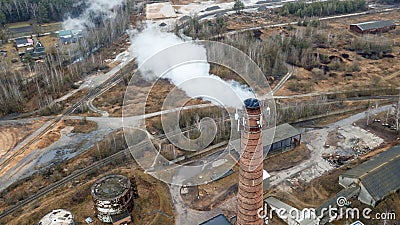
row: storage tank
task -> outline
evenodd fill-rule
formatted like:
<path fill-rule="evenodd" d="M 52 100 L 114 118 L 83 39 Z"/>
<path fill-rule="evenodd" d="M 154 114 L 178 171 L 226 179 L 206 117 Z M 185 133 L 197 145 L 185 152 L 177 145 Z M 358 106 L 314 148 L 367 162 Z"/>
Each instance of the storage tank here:
<path fill-rule="evenodd" d="M 56 209 L 46 215 L 41 219 L 37 225 L 75 225 L 74 217 L 72 213 L 64 209 Z"/>
<path fill-rule="evenodd" d="M 97 216 L 102 222 L 109 223 L 113 223 L 112 216 L 119 215 L 129 213 L 132 211 L 134 203 L 134 189 L 132 184 L 128 178 L 124 176 L 120 175 L 111 175 L 104 177 L 97 181 L 92 185 L 91 192 L 95 206 L 95 211 Z"/>

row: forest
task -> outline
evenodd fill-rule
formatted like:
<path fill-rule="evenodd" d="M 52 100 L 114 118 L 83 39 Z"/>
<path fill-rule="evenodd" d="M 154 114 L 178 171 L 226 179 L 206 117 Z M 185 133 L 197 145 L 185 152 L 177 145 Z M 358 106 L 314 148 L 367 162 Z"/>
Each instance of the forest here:
<path fill-rule="evenodd" d="M 285 3 L 282 9 L 282 15 L 295 15 L 301 17 L 326 16 L 338 14 L 352 13 L 364 10 L 367 8 L 365 0 L 351 0 L 343 1 L 331 0 L 321 2 L 320 1 L 311 3 L 306 3 L 305 1 L 301 1 Z"/>
<path fill-rule="evenodd" d="M 396 3 L 400 3 L 400 0 L 379 0 L 378 2 L 382 3 L 391 4 Z"/>
<path fill-rule="evenodd" d="M 24 21 L 35 20 L 39 23 L 44 23 L 54 21 L 61 21 L 69 16 L 74 17 L 80 15 L 85 8 L 86 1 L 76 0 L 0 0 L 0 24 L 4 25 L 4 24 Z"/>
<path fill-rule="evenodd" d="M 96 71 L 104 67 L 104 59 L 102 55 L 96 53 L 103 47 L 108 46 L 123 35 L 130 23 L 130 14 L 126 7 L 122 6 L 116 9 L 115 17 L 111 18 L 101 17 L 102 21 L 96 21 L 96 27 L 92 27 L 85 30 L 83 38 L 78 40 L 73 51 L 67 47 L 52 47 L 47 51 L 43 61 L 36 61 L 31 58 L 23 58 L 24 69 L 16 70 L 14 64 L 5 61 L 0 64 L 0 116 L 17 113 L 23 113 L 28 107 L 30 111 L 41 108 L 43 113 L 51 113 L 57 108 L 48 109 L 48 106 L 57 98 L 61 97 L 68 90 L 72 87 L 74 83 L 93 71 Z M 98 19 L 98 17 L 93 17 L 90 19 Z"/>

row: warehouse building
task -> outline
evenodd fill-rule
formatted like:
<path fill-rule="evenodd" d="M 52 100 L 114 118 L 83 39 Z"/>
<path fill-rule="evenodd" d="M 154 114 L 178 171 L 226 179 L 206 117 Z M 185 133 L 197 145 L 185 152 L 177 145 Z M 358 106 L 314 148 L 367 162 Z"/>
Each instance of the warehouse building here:
<path fill-rule="evenodd" d="M 363 203 L 375 207 L 378 202 L 382 200 L 387 196 L 399 190 L 400 188 L 400 144 L 382 153 L 368 161 L 365 162 L 354 168 L 347 171 L 339 176 L 339 184 L 347 188 L 354 184 L 360 185 L 360 192 L 357 198 Z"/>
<path fill-rule="evenodd" d="M 381 20 L 377 21 L 372 21 L 355 24 L 351 24 L 350 26 L 350 30 L 354 32 L 362 34 L 373 33 L 379 33 L 386 32 L 392 30 L 396 28 L 396 24 L 393 21 L 389 20 Z"/>

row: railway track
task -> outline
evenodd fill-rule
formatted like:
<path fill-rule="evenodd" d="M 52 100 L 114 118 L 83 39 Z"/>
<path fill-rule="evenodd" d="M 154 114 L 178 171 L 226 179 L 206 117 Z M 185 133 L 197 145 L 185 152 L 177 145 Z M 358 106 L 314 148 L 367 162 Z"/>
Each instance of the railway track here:
<path fill-rule="evenodd" d="M 133 62 L 133 58 L 117 72 L 102 83 L 89 91 L 85 96 L 64 112 L 60 115 L 56 117 L 48 124 L 46 128 L 41 131 L 38 135 L 26 143 L 19 149 L 12 153 L 13 154 L 0 163 L 0 171 L 7 167 L 14 159 L 28 150 L 30 146 L 40 140 L 43 135 L 44 135 L 53 128 L 59 122 L 66 116 L 70 115 L 72 113 L 82 105 L 88 101 L 93 98 L 93 99 L 100 95 L 114 86 L 120 82 L 126 74 L 126 71 L 122 69 L 126 67 Z"/>
<path fill-rule="evenodd" d="M 95 169 L 113 162 L 121 157 L 130 158 L 133 156 L 130 153 L 130 148 L 126 148 L 108 157 L 94 163 L 82 169 L 73 172 L 73 173 L 58 181 L 41 189 L 36 193 L 23 200 L 19 201 L 16 205 L 10 207 L 0 213 L 0 219 L 5 217 L 17 211 L 23 207 L 40 198 L 52 192 L 58 188 L 72 181 L 77 178 L 94 170 Z M 180 134 L 182 132 L 187 132 L 194 129 L 198 129 L 196 125 L 193 125 L 184 129 L 171 132 L 167 134 L 161 134 L 156 136 L 155 139 L 160 140 L 166 139 L 167 136 Z M 147 141 L 142 141 L 131 148 L 138 149 L 147 146 Z M 220 147 L 226 142 L 221 142 L 223 143 L 216 144 L 214 148 L 210 147 L 207 152 L 202 152 L 201 155 L 212 152 L 216 148 Z M 181 161 L 186 162 L 192 157 L 186 157 Z M 195 153 L 193 157 L 197 158 L 200 155 Z"/>

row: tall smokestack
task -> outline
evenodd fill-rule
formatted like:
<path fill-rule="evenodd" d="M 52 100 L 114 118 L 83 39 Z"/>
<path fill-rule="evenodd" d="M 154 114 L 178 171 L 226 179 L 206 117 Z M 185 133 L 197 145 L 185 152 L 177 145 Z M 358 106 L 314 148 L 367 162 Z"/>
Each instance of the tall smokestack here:
<path fill-rule="evenodd" d="M 241 135 L 241 147 L 242 155 L 239 161 L 239 165 L 240 169 L 239 174 L 238 202 L 237 225 L 263 225 L 263 220 L 258 215 L 258 210 L 263 207 L 263 166 L 262 135 L 262 115 L 260 102 L 256 99 L 252 98 L 244 101 L 245 107 L 245 111 L 243 119 L 243 127 Z"/>

